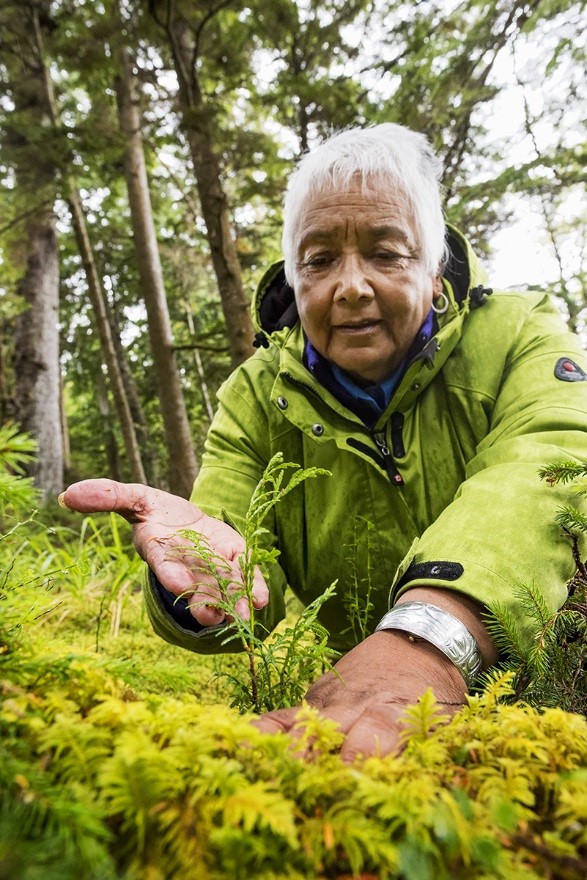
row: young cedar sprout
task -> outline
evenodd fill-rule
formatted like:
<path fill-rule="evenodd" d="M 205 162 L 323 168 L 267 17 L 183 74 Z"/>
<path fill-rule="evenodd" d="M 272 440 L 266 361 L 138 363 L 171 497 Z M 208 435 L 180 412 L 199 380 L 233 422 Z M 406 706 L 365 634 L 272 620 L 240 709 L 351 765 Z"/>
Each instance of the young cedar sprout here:
<path fill-rule="evenodd" d="M 297 704 L 302 698 L 308 685 L 317 675 L 330 668 L 337 653 L 328 648 L 326 629 L 317 621 L 320 608 L 335 592 L 336 582 L 304 609 L 295 623 L 285 625 L 270 636 L 253 604 L 254 573 L 257 566 L 265 575 L 278 558 L 280 550 L 266 547 L 270 533 L 263 524 L 269 512 L 303 481 L 331 473 L 321 468 L 302 468 L 294 463 L 284 461 L 281 453 L 277 453 L 270 461 L 252 496 L 245 520 L 244 533 L 245 548 L 239 559 L 243 585 L 234 585 L 226 561 L 214 552 L 204 536 L 192 530 L 185 529 L 177 532 L 187 543 L 169 550 L 169 557 L 181 558 L 195 573 L 204 574 L 213 581 L 215 588 L 214 604 L 232 620 L 229 626 L 218 631 L 217 636 L 225 643 L 236 636 L 240 641 L 247 660 L 247 674 L 219 672 L 230 681 L 232 704 L 242 711 L 264 712 Z M 236 612 L 236 605 L 243 597 L 247 600 L 249 615 L 247 620 Z M 284 479 L 290 471 L 290 479 Z"/>

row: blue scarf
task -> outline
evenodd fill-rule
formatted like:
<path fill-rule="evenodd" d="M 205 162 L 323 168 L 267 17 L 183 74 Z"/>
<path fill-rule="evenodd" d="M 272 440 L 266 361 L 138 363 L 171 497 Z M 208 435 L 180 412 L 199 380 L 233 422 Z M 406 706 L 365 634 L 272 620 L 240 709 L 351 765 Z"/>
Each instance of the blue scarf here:
<path fill-rule="evenodd" d="M 320 384 L 326 388 L 346 407 L 356 414 L 367 426 L 372 427 L 387 407 L 395 390 L 412 360 L 431 338 L 434 331 L 434 314 L 431 309 L 404 359 L 391 373 L 378 383 L 361 387 L 342 369 L 321 355 L 306 338 L 303 359 L 304 365 Z"/>

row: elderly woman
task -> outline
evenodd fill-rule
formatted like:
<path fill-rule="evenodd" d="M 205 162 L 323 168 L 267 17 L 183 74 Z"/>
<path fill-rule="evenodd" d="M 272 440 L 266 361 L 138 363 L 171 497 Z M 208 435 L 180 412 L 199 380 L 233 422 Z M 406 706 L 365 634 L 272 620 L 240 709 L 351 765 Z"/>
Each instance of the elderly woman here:
<path fill-rule="evenodd" d="M 465 238 L 443 223 L 436 160 L 423 136 L 391 123 L 335 135 L 302 159 L 286 195 L 283 246 L 285 262 L 268 270 L 254 302 L 260 350 L 223 385 L 191 503 L 145 487 L 90 480 L 69 488 L 64 503 L 78 510 L 116 510 L 134 524 L 135 545 L 151 567 L 145 598 L 155 628 L 165 639 L 199 652 L 221 651 L 227 622 L 211 598 L 210 587 L 165 550 L 179 527 L 203 532 L 239 577 L 240 530 L 253 491 L 271 457 L 280 450 L 286 461 L 330 469 L 332 477 L 305 481 L 276 508 L 268 525 L 281 554 L 266 583 L 258 573 L 254 599 L 270 629 L 283 617 L 285 583 L 307 604 L 337 578 L 337 595 L 322 607 L 321 618 L 336 649 L 349 652 L 308 690 L 307 700 L 339 724 L 346 736 L 342 757 L 394 749 L 401 712 L 431 685 L 440 702 L 458 706 L 480 670 L 496 661 L 496 651 L 483 623 L 483 609 L 497 601 L 520 617 L 519 585 L 538 587 L 552 610 L 562 605 L 574 566 L 569 547 L 553 522 L 564 491 L 548 489 L 538 480 L 538 466 L 559 457 L 587 459 L 587 362 L 577 339 L 565 329 L 556 309 L 542 293 L 491 292 Z M 365 574 L 370 557 L 370 636 L 354 645 L 348 611 L 349 597 Z M 289 730 L 295 721 L 296 708 L 269 713 L 257 723 L 264 730 Z M 189 601 L 173 601 L 190 590 Z"/>

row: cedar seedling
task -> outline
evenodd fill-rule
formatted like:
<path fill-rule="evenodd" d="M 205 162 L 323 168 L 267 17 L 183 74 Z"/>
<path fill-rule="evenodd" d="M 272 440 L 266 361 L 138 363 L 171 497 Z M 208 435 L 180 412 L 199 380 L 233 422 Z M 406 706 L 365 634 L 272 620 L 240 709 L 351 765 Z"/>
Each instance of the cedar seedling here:
<path fill-rule="evenodd" d="M 335 583 L 304 610 L 294 625 L 277 632 L 270 639 L 253 604 L 253 585 L 255 570 L 258 566 L 264 574 L 278 559 L 279 549 L 263 547 L 271 533 L 263 524 L 269 512 L 304 480 L 330 474 L 326 470 L 318 468 L 301 469 L 296 463 L 284 463 L 282 454 L 278 453 L 270 461 L 252 496 L 246 517 L 244 531 L 245 549 L 239 558 L 243 584 L 236 585 L 231 579 L 226 561 L 215 553 L 201 533 L 184 529 L 177 533 L 189 543 L 168 551 L 169 557 L 180 557 L 194 572 L 209 575 L 214 580 L 221 598 L 213 603 L 234 620 L 230 627 L 219 631 L 218 636 L 224 640 L 223 644 L 237 636 L 247 657 L 248 679 L 225 671 L 220 674 L 228 678 L 233 690 L 232 705 L 243 711 L 261 712 L 293 705 L 300 701 L 310 681 L 319 673 L 330 667 L 335 654 L 327 645 L 328 634 L 318 621 L 319 608 L 335 593 Z M 244 597 L 248 604 L 249 618 L 245 619 L 235 611 L 236 603 Z M 293 471 L 288 482 L 283 481 L 288 470 Z"/>

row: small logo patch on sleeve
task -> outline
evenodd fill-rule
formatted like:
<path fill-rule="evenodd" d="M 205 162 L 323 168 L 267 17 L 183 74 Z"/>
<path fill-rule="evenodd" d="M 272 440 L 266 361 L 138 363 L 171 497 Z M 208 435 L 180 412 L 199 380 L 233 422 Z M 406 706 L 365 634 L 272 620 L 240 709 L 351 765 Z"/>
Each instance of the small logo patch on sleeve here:
<path fill-rule="evenodd" d="M 398 582 L 395 588 L 399 588 L 412 581 L 422 579 L 426 579 L 454 581 L 461 577 L 464 571 L 463 566 L 459 563 L 444 561 L 433 561 L 418 563 L 412 562 L 404 574 Z"/>
<path fill-rule="evenodd" d="M 563 381 L 572 382 L 587 380 L 587 373 L 571 359 L 563 357 L 558 360 L 555 366 L 554 373 L 555 377 Z"/>

